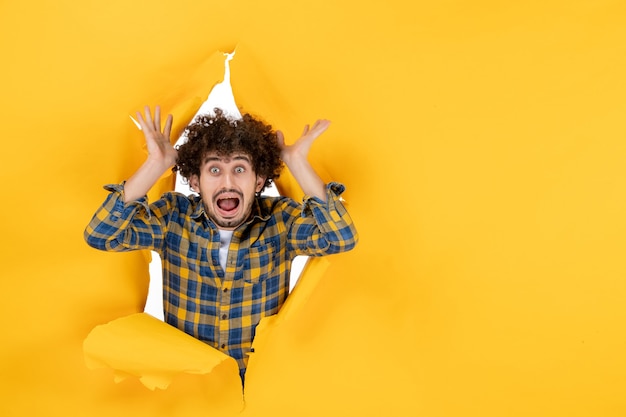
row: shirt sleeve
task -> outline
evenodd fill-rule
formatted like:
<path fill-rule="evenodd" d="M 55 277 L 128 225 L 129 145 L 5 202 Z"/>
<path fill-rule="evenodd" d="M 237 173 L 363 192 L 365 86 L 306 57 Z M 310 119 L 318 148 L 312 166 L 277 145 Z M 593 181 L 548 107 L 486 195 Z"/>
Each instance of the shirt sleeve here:
<path fill-rule="evenodd" d="M 104 188 L 110 192 L 103 204 L 96 212 L 84 231 L 84 238 L 91 247 L 101 250 L 110 251 L 124 251 L 140 249 L 159 250 L 163 241 L 166 218 L 159 213 L 166 212 L 157 209 L 166 202 L 149 206 L 146 195 L 135 201 L 124 203 L 124 184 L 108 184 Z"/>
<path fill-rule="evenodd" d="M 305 196 L 303 201 L 301 218 L 295 220 L 290 229 L 288 239 L 291 246 L 298 255 L 319 256 L 344 252 L 353 249 L 358 241 L 358 234 L 351 218 L 342 202 L 340 196 L 346 188 L 342 184 L 331 182 L 326 186 L 326 203 L 317 197 Z"/>

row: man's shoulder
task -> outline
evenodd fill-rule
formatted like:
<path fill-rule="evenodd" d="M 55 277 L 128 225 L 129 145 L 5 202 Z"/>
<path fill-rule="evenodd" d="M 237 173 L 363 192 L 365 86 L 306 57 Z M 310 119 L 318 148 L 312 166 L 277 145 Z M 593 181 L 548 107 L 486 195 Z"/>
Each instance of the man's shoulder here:
<path fill-rule="evenodd" d="M 291 198 L 283 196 L 262 196 L 257 197 L 259 213 L 259 217 L 263 218 L 267 218 L 288 212 L 290 213 L 300 208 L 300 204 Z"/>
<path fill-rule="evenodd" d="M 171 210 L 176 211 L 192 213 L 198 209 L 201 202 L 201 198 L 197 195 L 194 194 L 188 195 L 175 191 L 171 191 L 162 194 L 161 198 L 156 202 L 154 202 L 158 204 L 160 202 L 169 206 Z"/>
<path fill-rule="evenodd" d="M 257 198 L 259 205 L 262 209 L 266 209 L 272 211 L 279 210 L 286 206 L 300 206 L 296 201 L 289 197 L 281 196 L 266 196 L 262 195 Z"/>

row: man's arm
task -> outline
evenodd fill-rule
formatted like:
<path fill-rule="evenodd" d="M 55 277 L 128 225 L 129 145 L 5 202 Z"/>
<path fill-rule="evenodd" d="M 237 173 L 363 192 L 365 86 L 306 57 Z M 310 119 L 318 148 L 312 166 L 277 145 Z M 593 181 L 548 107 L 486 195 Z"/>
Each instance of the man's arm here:
<path fill-rule="evenodd" d="M 306 126 L 301 136 L 294 144 L 289 146 L 285 145 L 283 134 L 279 130 L 277 133 L 279 145 L 281 149 L 281 157 L 297 181 L 303 191 L 309 198 L 305 200 L 302 208 L 304 216 L 297 216 L 288 233 L 288 238 L 290 246 L 298 255 L 321 256 L 348 251 L 355 247 L 358 240 L 358 234 L 352 220 L 341 201 L 340 196 L 344 189 L 343 185 L 336 183 L 325 184 L 310 164 L 308 160 L 308 153 L 314 140 L 329 128 L 330 120 L 317 120 L 312 127 Z"/>
<path fill-rule="evenodd" d="M 137 112 L 137 119 L 140 125 L 145 138 L 148 152 L 148 157 L 141 167 L 126 182 L 124 186 L 124 202 L 127 203 L 138 199 L 144 196 L 163 174 L 176 163 L 177 156 L 177 152 L 170 142 L 170 137 L 173 118 L 169 114 L 166 120 L 163 130 L 161 130 L 160 107 L 156 107 L 154 117 L 152 117 L 149 105 L 144 108 L 144 116 L 139 112 Z"/>
<path fill-rule="evenodd" d="M 284 136 L 281 131 L 277 131 L 278 143 L 281 149 L 281 158 L 284 162 L 300 186 L 305 195 L 318 198 L 325 202 L 327 201 L 325 184 L 310 164 L 308 160 L 308 154 L 312 143 L 330 126 L 330 121 L 326 120 L 317 120 L 310 129 L 307 124 L 300 138 L 294 144 L 290 145 L 285 144 Z"/>
<path fill-rule="evenodd" d="M 290 249 L 294 251 L 296 255 L 321 256 L 339 253 L 351 250 L 355 247 L 358 241 L 358 234 L 352 219 L 342 202 L 341 195 L 345 189 L 342 184 L 331 182 L 325 188 L 326 199 L 323 203 L 319 198 L 306 198 L 301 206 L 293 201 L 292 223 L 288 228 L 287 239 Z"/>
<path fill-rule="evenodd" d="M 160 202 L 151 209 L 148 207 L 145 195 L 156 182 L 176 161 L 177 152 L 172 146 L 169 139 L 172 123 L 171 114 L 167 119 L 162 132 L 160 126 L 160 107 L 155 107 L 154 119 L 150 112 L 150 108 L 146 106 L 144 111 L 145 117 L 138 112 L 137 117 L 145 138 L 149 155 L 144 163 L 124 185 L 109 185 L 104 187 L 111 192 L 104 203 L 95 214 L 85 230 L 84 237 L 89 245 L 100 250 L 117 251 L 123 251 L 137 249 L 150 249 L 157 250 L 162 245 L 164 229 L 160 226 L 167 211 L 167 201 Z"/>

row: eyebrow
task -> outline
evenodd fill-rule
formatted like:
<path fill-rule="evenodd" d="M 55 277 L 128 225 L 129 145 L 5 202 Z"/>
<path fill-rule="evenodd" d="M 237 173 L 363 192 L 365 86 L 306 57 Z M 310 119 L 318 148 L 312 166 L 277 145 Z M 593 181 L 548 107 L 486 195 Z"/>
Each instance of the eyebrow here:
<path fill-rule="evenodd" d="M 247 162 L 251 164 L 251 161 L 249 157 L 245 155 L 241 154 L 237 154 L 230 158 L 228 159 L 237 160 L 242 160 Z M 217 156 L 216 156 L 208 156 L 204 158 L 204 163 L 210 162 L 213 161 L 221 161 L 225 158 Z"/>

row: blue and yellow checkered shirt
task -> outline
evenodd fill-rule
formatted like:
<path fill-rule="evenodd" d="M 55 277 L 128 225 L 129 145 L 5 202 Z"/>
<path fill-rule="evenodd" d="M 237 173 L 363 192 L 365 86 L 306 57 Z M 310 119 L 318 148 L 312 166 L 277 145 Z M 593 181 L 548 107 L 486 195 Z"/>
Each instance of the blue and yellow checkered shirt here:
<path fill-rule="evenodd" d="M 219 230 L 206 214 L 200 197 L 171 192 L 149 205 L 146 197 L 126 204 L 123 200 L 123 184 L 104 186 L 111 192 L 85 230 L 85 239 L 90 246 L 104 251 L 124 251 L 142 249 L 154 250 L 161 256 L 163 268 L 164 304 L 164 317 L 166 322 L 172 325 L 236 359 L 243 376 L 257 325 L 262 318 L 277 313 L 287 298 L 289 286 L 289 275 L 292 261 L 296 255 L 320 256 L 348 251 L 354 247 L 358 238 L 355 226 L 338 196 L 344 191 L 344 185 L 330 182 L 327 187 L 327 203 L 317 198 L 305 197 L 302 205 L 286 197 L 257 197 L 250 220 L 234 231 L 229 249 L 225 270 L 219 265 Z"/>

